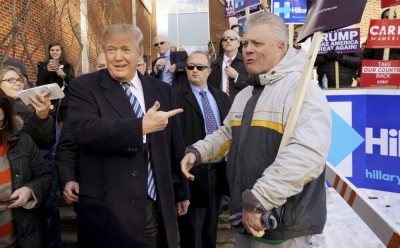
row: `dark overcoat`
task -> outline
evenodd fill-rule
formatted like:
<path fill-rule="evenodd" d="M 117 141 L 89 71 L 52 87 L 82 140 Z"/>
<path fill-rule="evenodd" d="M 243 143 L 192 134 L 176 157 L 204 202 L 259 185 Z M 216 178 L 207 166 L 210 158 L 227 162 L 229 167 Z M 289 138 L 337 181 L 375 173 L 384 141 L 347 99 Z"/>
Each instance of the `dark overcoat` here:
<path fill-rule="evenodd" d="M 74 134 L 79 144 L 80 199 L 78 209 L 78 241 L 80 247 L 145 247 L 145 227 L 147 196 L 147 151 L 150 146 L 152 163 L 156 181 L 163 223 L 165 227 L 166 239 L 161 241 L 164 247 L 177 247 L 176 208 L 174 203 L 190 198 L 187 180 L 180 171 L 180 161 L 183 157 L 184 147 L 178 117 L 171 117 L 166 128 L 160 131 L 147 135 L 148 146 L 143 144 L 142 129 L 142 118 L 136 118 L 129 101 L 121 85 L 111 77 L 107 69 L 92 73 L 83 75 L 73 80 L 70 84 L 70 119 Z M 175 108 L 174 96 L 170 86 L 158 80 L 139 75 L 143 88 L 146 110 L 153 106 L 155 101 L 160 101 L 160 111 L 168 111 Z"/>
<path fill-rule="evenodd" d="M 232 103 L 237 94 L 248 85 L 246 81 L 249 77 L 249 75 L 245 67 L 242 54 L 238 52 L 234 60 L 232 61 L 231 66 L 233 68 L 240 74 L 235 83 L 233 78 L 229 78 L 229 97 Z M 220 54 L 211 64 L 212 71 L 207 80 L 208 84 L 216 88 L 221 89 L 222 85 L 222 66 L 223 62 L 224 54 Z"/>

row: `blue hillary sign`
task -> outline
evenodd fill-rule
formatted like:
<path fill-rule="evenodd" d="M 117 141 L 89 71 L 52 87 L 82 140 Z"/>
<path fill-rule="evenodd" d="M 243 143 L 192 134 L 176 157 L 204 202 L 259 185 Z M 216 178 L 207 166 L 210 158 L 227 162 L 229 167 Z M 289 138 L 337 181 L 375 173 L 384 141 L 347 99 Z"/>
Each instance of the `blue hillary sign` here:
<path fill-rule="evenodd" d="M 261 2 L 261 0 L 235 0 L 234 7 L 234 12 L 236 13 L 249 7 L 260 4 Z"/>
<path fill-rule="evenodd" d="M 305 22 L 307 13 L 307 4 L 306 0 L 275 0 L 271 2 L 272 8 L 272 13 L 279 15 L 287 24 L 302 24 Z"/>
<path fill-rule="evenodd" d="M 395 90 L 377 90 L 373 89 L 363 90 L 357 90 L 325 91 L 327 98 L 332 109 L 332 142 L 330 152 L 328 158 L 328 162 L 337 169 L 340 174 L 347 177 L 352 183 L 358 187 L 381 190 L 400 193 L 400 119 L 396 112 L 400 107 L 400 93 Z"/>

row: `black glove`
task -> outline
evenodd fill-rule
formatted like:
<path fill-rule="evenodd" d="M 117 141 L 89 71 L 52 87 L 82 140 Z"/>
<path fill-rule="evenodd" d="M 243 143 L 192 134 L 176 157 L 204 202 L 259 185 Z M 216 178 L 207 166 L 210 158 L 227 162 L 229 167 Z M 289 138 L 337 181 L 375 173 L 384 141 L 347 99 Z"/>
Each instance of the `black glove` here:
<path fill-rule="evenodd" d="M 339 54 L 333 50 L 329 50 L 326 55 L 326 57 L 330 60 L 339 60 L 341 58 L 341 54 Z"/>

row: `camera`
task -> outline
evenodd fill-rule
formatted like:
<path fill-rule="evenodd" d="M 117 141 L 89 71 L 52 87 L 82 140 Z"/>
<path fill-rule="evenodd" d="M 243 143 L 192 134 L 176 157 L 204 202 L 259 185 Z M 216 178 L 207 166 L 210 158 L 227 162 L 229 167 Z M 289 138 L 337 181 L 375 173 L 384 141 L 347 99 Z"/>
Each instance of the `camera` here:
<path fill-rule="evenodd" d="M 50 59 L 49 62 L 49 64 L 54 65 L 58 64 L 56 63 L 58 62 L 54 59 Z"/>

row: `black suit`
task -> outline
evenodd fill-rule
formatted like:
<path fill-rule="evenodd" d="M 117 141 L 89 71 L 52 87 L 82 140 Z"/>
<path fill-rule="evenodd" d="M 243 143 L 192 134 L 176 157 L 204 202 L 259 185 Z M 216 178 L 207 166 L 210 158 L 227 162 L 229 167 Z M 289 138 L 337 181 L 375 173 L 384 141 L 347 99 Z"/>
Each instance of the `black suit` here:
<path fill-rule="evenodd" d="M 232 102 L 239 91 L 243 89 L 248 85 L 245 81 L 250 77 L 245 67 L 242 54 L 238 52 L 234 60 L 232 61 L 231 66 L 233 68 L 239 73 L 236 83 L 233 78 L 229 78 L 229 97 Z M 214 87 L 222 90 L 222 80 L 223 76 L 222 75 L 223 71 L 222 68 L 223 64 L 224 54 L 221 54 L 212 62 L 211 67 L 212 71 L 207 80 L 208 84 Z"/>
<path fill-rule="evenodd" d="M 171 65 L 176 64 L 176 70 L 173 76 L 172 83 L 172 87 L 176 87 L 179 85 L 183 84 L 187 79 L 185 68 L 186 67 L 188 55 L 186 51 L 180 51 L 172 52 L 171 50 L 170 55 L 170 61 Z M 161 73 L 156 74 L 154 70 L 154 68 L 155 64 L 160 57 L 152 61 L 152 71 L 150 75 L 155 78 L 156 78 L 160 79 L 161 75 Z"/>
<path fill-rule="evenodd" d="M 195 176 L 195 180 L 190 182 L 191 197 L 191 202 L 187 215 L 178 218 L 181 248 L 198 247 L 216 247 L 216 238 L 218 219 L 218 211 L 221 194 L 227 192 L 226 169 L 226 161 L 219 162 L 221 163 L 204 164 L 194 167 L 190 172 Z M 198 102 L 188 82 L 185 83 L 174 90 L 175 95 L 178 107 L 183 108 L 184 112 L 179 115 L 184 137 L 185 145 L 188 146 L 202 139 L 206 136 L 204 118 Z M 209 90 L 215 99 L 218 107 L 221 121 L 222 122 L 228 113 L 231 105 L 228 95 L 216 88 L 209 86 Z M 199 218 L 204 220 L 204 224 L 199 220 Z M 222 125 L 222 123 L 217 124 Z"/>
<path fill-rule="evenodd" d="M 147 144 L 143 145 L 142 128 L 142 118 L 136 118 L 129 101 L 121 85 L 111 77 L 107 69 L 83 75 L 73 80 L 70 85 L 70 119 L 74 134 L 79 144 L 79 183 L 80 187 L 78 229 L 78 241 L 80 247 L 146 247 L 145 238 L 147 195 L 147 145 L 151 146 L 151 159 L 157 187 L 157 201 L 160 202 L 161 222 L 165 228 L 160 230 L 166 237 L 162 243 L 166 247 L 177 247 L 177 237 L 176 222 L 177 217 L 175 203 L 190 198 L 187 180 L 180 171 L 180 163 L 184 150 L 184 146 L 178 117 L 171 117 L 167 126 L 163 131 L 155 132 L 147 135 Z M 175 108 L 174 96 L 171 87 L 161 81 L 139 75 L 142 84 L 146 110 L 153 106 L 155 101 L 160 101 L 160 111 L 168 111 Z"/>

